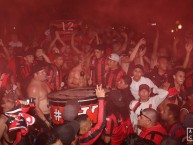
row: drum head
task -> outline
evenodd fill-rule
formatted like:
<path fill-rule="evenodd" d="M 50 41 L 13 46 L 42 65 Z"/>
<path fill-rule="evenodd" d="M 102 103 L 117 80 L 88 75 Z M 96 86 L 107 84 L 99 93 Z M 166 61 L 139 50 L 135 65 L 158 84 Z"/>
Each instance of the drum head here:
<path fill-rule="evenodd" d="M 67 100 L 70 99 L 75 99 L 79 98 L 79 99 L 81 98 L 94 97 L 96 96 L 95 89 L 93 88 L 77 88 L 75 89 L 71 89 L 60 91 L 53 93 L 52 93 L 47 97 L 50 99 L 66 100 L 67 98 Z"/>

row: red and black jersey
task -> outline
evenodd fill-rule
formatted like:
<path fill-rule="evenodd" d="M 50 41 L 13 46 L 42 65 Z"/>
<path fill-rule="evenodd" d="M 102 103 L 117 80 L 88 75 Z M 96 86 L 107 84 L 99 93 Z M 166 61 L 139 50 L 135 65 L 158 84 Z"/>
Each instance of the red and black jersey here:
<path fill-rule="evenodd" d="M 163 138 L 163 136 L 167 135 L 167 133 L 165 129 L 158 123 L 159 124 L 157 124 L 154 126 L 146 129 L 142 129 L 141 133 L 139 135 L 140 137 L 153 141 L 156 145 L 160 145 L 161 142 Z"/>
<path fill-rule="evenodd" d="M 124 74 L 124 72 L 120 66 L 119 68 L 118 68 L 115 70 L 109 70 L 109 71 L 106 76 L 106 88 L 116 88 L 118 83 Z"/>
<path fill-rule="evenodd" d="M 177 122 L 175 123 L 169 127 L 168 126 L 167 132 L 168 130 L 168 135 L 171 136 L 176 139 L 180 139 L 184 137 L 186 135 L 186 131 L 184 127 L 181 125 L 183 124 L 181 124 Z"/>
<path fill-rule="evenodd" d="M 91 127 L 91 130 L 87 133 L 79 136 L 79 144 L 82 145 L 91 145 L 98 139 L 101 134 L 106 122 L 105 121 L 105 112 L 104 103 L 104 99 L 99 99 L 99 111 L 97 123 L 92 129 Z"/>
<path fill-rule="evenodd" d="M 102 58 L 98 59 L 95 57 L 91 60 L 90 71 L 92 72 L 92 76 L 93 86 L 96 86 L 98 84 L 103 84 L 101 85 L 105 86 L 105 68 L 106 62 L 105 58 Z"/>
<path fill-rule="evenodd" d="M 48 81 L 48 85 L 52 91 L 55 91 L 60 90 L 61 86 L 62 78 L 62 69 L 57 67 L 58 66 L 56 66 L 52 64 L 49 66 L 49 72 Z"/>
<path fill-rule="evenodd" d="M 30 65 L 24 64 L 26 65 L 21 65 L 20 70 L 21 76 L 23 81 L 24 80 L 31 74 L 31 71 L 32 65 Z"/>
<path fill-rule="evenodd" d="M 169 75 L 166 71 L 166 73 L 162 75 L 158 74 L 158 69 L 155 67 L 151 72 L 145 75 L 147 77 L 152 80 L 152 81 L 156 86 L 161 87 L 163 84 L 164 83 L 169 81 Z"/>
<path fill-rule="evenodd" d="M 128 118 L 124 120 L 123 119 L 120 114 L 117 118 L 114 114 L 112 114 L 106 118 L 106 127 L 104 131 L 104 135 L 106 136 L 110 136 L 111 140 L 111 145 L 121 145 L 121 144 L 125 138 L 126 138 L 128 134 L 133 133 L 133 130 L 132 125 L 130 119 L 131 118 Z"/>
<path fill-rule="evenodd" d="M 168 90 L 168 96 L 167 97 L 170 102 L 171 103 L 175 103 L 176 100 L 178 100 L 178 103 L 181 107 L 182 100 L 184 100 L 186 96 L 185 91 L 185 89 L 183 85 L 181 86 L 180 91 L 177 90 L 174 84 L 171 84 Z"/>

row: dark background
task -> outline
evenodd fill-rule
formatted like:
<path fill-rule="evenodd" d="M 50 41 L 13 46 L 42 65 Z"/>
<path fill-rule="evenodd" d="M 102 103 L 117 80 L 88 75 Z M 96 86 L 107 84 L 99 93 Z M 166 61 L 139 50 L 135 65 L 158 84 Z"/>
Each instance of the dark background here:
<path fill-rule="evenodd" d="M 168 32 L 175 27 L 175 23 L 178 19 L 186 30 L 190 30 L 193 23 L 193 0 L 0 0 L 0 37 L 3 37 L 13 31 L 14 26 L 16 31 L 24 36 L 24 37 L 29 39 L 36 35 L 36 36 L 44 30 L 49 27 L 49 23 L 54 20 L 59 19 L 74 19 L 83 20 L 89 23 L 92 23 L 96 25 L 104 25 L 108 24 L 115 25 L 127 25 L 136 29 L 141 32 L 145 29 L 147 24 L 156 21 L 163 30 Z"/>

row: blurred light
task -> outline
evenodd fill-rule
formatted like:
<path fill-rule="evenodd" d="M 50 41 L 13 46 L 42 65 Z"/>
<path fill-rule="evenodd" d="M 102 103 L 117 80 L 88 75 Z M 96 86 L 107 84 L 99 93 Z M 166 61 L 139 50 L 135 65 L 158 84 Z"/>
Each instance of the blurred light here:
<path fill-rule="evenodd" d="M 182 29 L 182 25 L 180 23 L 178 26 L 178 29 Z"/>
<path fill-rule="evenodd" d="M 156 26 L 157 24 L 156 23 L 152 23 L 151 26 Z"/>
<path fill-rule="evenodd" d="M 115 29 L 113 26 L 112 29 Z"/>
<path fill-rule="evenodd" d="M 174 30 L 172 28 L 171 33 L 174 33 Z"/>
<path fill-rule="evenodd" d="M 14 25 L 13 29 L 15 30 L 16 28 Z"/>

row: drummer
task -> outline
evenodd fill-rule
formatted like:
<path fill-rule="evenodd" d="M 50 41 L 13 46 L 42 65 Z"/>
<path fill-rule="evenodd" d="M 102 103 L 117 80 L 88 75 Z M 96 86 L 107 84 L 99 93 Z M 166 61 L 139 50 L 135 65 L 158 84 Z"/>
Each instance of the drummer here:
<path fill-rule="evenodd" d="M 87 77 L 85 67 L 85 60 L 80 58 L 78 61 L 78 65 L 73 68 L 70 72 L 68 78 L 68 87 L 70 88 L 85 87 L 87 86 Z"/>
<path fill-rule="evenodd" d="M 46 74 L 44 66 L 40 64 L 36 65 L 32 68 L 33 75 L 32 79 L 27 88 L 27 93 L 29 98 L 35 98 L 36 108 L 35 106 L 35 111 L 37 116 L 36 121 L 40 123 L 37 125 L 41 125 L 42 128 L 43 126 L 44 131 L 48 130 L 51 126 L 49 121 L 50 115 L 50 111 L 48 103 L 48 99 L 47 97 L 50 92 L 49 86 L 47 85 L 46 80 Z"/>

